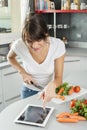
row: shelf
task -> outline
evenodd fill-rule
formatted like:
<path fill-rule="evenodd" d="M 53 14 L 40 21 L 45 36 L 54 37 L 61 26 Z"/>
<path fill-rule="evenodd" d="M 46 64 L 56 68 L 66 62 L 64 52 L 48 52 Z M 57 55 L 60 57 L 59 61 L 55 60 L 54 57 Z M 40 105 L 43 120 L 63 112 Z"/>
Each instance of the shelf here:
<path fill-rule="evenodd" d="M 34 12 L 39 13 L 87 13 L 87 10 L 37 10 Z"/>

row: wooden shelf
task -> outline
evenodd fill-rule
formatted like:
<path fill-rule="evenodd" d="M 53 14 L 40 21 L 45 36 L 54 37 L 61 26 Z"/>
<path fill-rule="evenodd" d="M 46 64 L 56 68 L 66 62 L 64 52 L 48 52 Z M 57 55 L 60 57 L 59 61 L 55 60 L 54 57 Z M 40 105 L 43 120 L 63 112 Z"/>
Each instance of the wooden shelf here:
<path fill-rule="evenodd" d="M 87 10 L 37 10 L 34 12 L 39 13 L 87 13 Z"/>

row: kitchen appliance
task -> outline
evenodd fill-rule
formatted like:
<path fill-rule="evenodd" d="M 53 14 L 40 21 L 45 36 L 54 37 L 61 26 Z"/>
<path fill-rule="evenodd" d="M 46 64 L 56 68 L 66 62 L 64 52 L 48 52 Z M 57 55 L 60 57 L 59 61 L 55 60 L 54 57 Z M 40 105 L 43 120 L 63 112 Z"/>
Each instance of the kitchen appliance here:
<path fill-rule="evenodd" d="M 31 84 L 35 86 L 37 88 L 41 90 L 43 90 L 43 87 L 39 85 L 35 85 L 31 80 Z"/>
<path fill-rule="evenodd" d="M 7 55 L 10 49 L 10 45 L 9 47 L 10 43 L 6 44 L 1 44 L 0 47 L 0 63 L 6 61 L 7 59 Z"/>
<path fill-rule="evenodd" d="M 7 61 L 7 60 L 6 56 L 0 56 L 0 63 Z"/>

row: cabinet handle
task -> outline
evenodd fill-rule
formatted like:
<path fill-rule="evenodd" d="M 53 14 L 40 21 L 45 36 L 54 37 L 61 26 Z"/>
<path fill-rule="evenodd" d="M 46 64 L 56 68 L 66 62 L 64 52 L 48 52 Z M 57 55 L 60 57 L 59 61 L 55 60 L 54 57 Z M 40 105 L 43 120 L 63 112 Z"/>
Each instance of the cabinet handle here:
<path fill-rule="evenodd" d="M 7 102 L 15 99 L 21 96 L 20 95 L 20 94 L 16 96 L 9 99 L 5 100 Z"/>
<path fill-rule="evenodd" d="M 12 75 L 13 74 L 18 73 L 16 70 L 15 72 L 11 72 L 6 74 L 3 75 L 5 76 Z"/>
<path fill-rule="evenodd" d="M 63 61 L 66 62 L 79 62 L 81 60 L 69 60 L 67 61 Z"/>

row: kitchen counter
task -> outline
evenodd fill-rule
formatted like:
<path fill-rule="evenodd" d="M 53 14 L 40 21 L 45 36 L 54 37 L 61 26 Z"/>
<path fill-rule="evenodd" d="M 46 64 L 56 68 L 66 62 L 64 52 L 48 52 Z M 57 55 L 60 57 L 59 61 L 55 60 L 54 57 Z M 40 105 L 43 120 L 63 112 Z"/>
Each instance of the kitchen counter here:
<path fill-rule="evenodd" d="M 87 57 L 87 48 L 83 48 L 73 47 L 70 47 L 66 48 L 66 56 L 82 56 Z"/>
<path fill-rule="evenodd" d="M 0 63 L 0 69 L 3 69 L 7 67 L 11 66 L 9 62 L 7 61 Z M 18 59 L 18 62 L 22 63 L 21 59 Z"/>
<path fill-rule="evenodd" d="M 56 104 L 52 102 L 50 102 L 46 105 L 49 106 L 55 107 L 54 108 L 54 110 L 52 114 L 45 127 L 44 128 L 40 127 L 38 127 L 27 125 L 23 125 L 14 123 L 14 120 L 18 115 L 24 108 L 26 105 L 30 103 L 31 105 L 32 103 L 35 104 L 42 105 L 42 102 L 39 98 L 38 100 L 38 96 L 36 95 L 25 99 L 23 99 L 12 104 L 3 110 L 0 114 L 0 129 L 3 130 L 43 130 L 41 129 L 46 130 L 53 130 L 55 128 L 57 130 L 57 129 L 62 130 L 66 130 L 64 129 L 71 130 L 86 130 L 87 128 L 87 121 L 80 121 L 77 123 L 61 123 L 56 121 L 56 116 L 55 118 L 56 114 L 57 114 L 61 112 L 65 112 L 65 111 L 69 112 L 69 104 L 70 102 L 65 103 L 58 105 L 60 104 Z M 86 97 L 87 99 L 87 94 L 82 97 Z"/>

